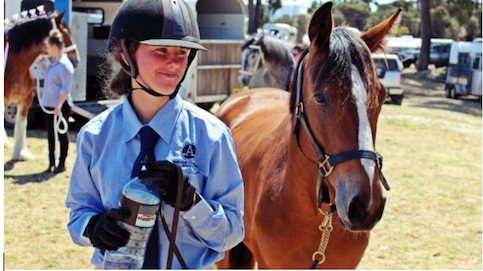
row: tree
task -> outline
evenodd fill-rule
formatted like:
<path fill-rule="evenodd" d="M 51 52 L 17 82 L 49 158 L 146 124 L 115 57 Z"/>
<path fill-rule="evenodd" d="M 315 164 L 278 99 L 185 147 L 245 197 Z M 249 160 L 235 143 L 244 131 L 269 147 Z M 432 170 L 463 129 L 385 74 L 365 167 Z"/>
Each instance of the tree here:
<path fill-rule="evenodd" d="M 368 4 L 357 2 L 353 3 L 340 3 L 335 6 L 335 10 L 339 10 L 344 16 L 346 22 L 348 26 L 352 26 L 361 30 L 365 29 L 368 19 L 370 16 L 370 12 Z"/>
<path fill-rule="evenodd" d="M 248 16 L 249 20 L 248 29 L 248 34 L 251 34 L 256 33 L 257 29 L 255 21 L 255 14 L 254 9 L 253 0 L 248 0 Z"/>
<path fill-rule="evenodd" d="M 420 0 L 421 10 L 421 37 L 422 41 L 421 50 L 417 63 L 417 71 L 427 70 L 430 58 L 430 53 L 431 31 L 430 5 L 429 0 Z"/>
<path fill-rule="evenodd" d="M 432 35 L 430 36 L 437 38 L 449 38 L 446 34 L 446 29 L 448 29 L 451 25 L 451 18 L 448 13 L 447 9 L 444 6 L 440 5 L 431 10 L 430 14 L 431 18 L 431 25 L 436 27 L 432 27 Z"/>

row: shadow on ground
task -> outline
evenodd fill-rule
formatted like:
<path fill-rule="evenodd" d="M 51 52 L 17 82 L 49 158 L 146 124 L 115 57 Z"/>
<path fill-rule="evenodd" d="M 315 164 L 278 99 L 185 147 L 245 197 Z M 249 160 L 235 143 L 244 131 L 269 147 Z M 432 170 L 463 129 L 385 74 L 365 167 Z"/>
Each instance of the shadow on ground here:
<path fill-rule="evenodd" d="M 56 175 L 52 173 L 41 172 L 39 173 L 30 174 L 24 175 L 10 175 L 6 174 L 4 175 L 4 179 L 11 179 L 14 181 L 11 183 L 21 185 L 29 183 L 40 183 L 48 180 L 56 176 Z M 14 168 L 15 163 L 19 162 L 20 161 L 11 160 L 4 164 L 4 172 L 8 172 Z"/>

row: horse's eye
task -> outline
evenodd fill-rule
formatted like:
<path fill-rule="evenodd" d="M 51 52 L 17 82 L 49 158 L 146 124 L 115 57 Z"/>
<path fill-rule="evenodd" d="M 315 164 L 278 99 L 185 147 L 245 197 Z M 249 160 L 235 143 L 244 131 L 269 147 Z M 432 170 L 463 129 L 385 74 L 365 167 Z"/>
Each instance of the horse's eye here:
<path fill-rule="evenodd" d="M 326 103 L 327 99 L 325 94 L 320 92 L 319 92 L 315 94 L 314 97 L 316 101 L 316 102 L 321 104 Z"/>

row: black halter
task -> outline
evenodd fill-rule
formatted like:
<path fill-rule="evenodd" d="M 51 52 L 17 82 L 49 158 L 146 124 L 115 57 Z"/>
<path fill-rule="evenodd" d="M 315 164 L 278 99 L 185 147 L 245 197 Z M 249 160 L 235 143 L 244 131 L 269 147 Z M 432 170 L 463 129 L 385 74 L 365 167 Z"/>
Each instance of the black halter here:
<path fill-rule="evenodd" d="M 317 184 L 318 208 L 320 208 L 323 203 L 330 203 L 330 197 L 328 187 L 325 181 L 325 178 L 330 175 L 336 165 L 349 160 L 356 159 L 369 159 L 375 161 L 376 163 L 381 181 L 386 190 L 390 190 L 390 188 L 382 173 L 383 160 L 381 155 L 379 153 L 367 150 L 360 150 L 344 152 L 331 156 L 327 154 L 322 146 L 317 141 L 305 115 L 304 110 L 302 94 L 303 78 L 303 64 L 308 53 L 307 49 L 301 57 L 297 68 L 296 81 L 295 122 L 293 133 L 296 141 L 297 147 L 301 154 L 311 161 L 302 151 L 300 147 L 299 134 L 299 128 L 301 123 L 305 131 L 312 146 L 318 157 L 319 179 Z"/>

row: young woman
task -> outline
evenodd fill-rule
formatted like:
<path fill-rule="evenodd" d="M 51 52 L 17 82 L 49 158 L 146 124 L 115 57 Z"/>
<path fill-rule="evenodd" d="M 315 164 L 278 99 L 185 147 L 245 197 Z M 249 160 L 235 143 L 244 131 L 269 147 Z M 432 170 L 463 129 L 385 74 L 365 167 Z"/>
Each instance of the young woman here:
<path fill-rule="evenodd" d="M 68 228 L 74 242 L 82 246 L 92 246 L 96 247 L 91 263 L 97 267 L 101 267 L 105 250 L 113 250 L 125 245 L 130 235 L 116 224 L 116 220 L 124 220 L 129 214 L 123 209 L 118 209 L 122 188 L 133 177 L 138 175 L 143 158 L 163 162 L 144 162 L 148 166 L 147 175 L 154 180 L 162 201 L 161 207 L 168 224 L 171 225 L 178 186 L 178 182 L 182 182 L 183 194 L 176 243 L 188 267 L 194 269 L 205 269 L 224 257 L 224 252 L 239 243 L 244 238 L 243 211 L 243 184 L 230 131 L 224 124 L 209 113 L 181 99 L 177 93 L 189 67 L 198 50 L 206 50 L 200 43 L 199 29 L 195 18 L 188 5 L 182 1 L 162 0 L 128 0 L 123 3 L 117 12 L 109 35 L 109 53 L 122 68 L 112 78 L 109 85 L 111 91 L 124 97 L 124 103 L 99 115 L 82 128 L 77 138 L 77 157 L 72 174 L 66 204 L 71 210 Z M 148 242 L 143 268 L 166 268 L 169 243 L 158 214 L 157 222 Z M 181 167 L 184 178 L 173 177 L 172 170 Z M 175 257 L 172 268 L 182 268 Z"/>
<path fill-rule="evenodd" d="M 64 134 L 58 134 L 58 138 L 60 142 L 60 155 L 59 164 L 55 168 L 55 159 L 54 152 L 55 148 L 54 129 L 54 117 L 60 117 L 61 112 L 65 120 L 69 118 L 71 110 L 72 99 L 70 94 L 74 70 L 73 66 L 64 52 L 63 54 L 64 45 L 62 35 L 59 30 L 52 30 L 46 41 L 47 53 L 50 59 L 50 63 L 46 69 L 44 85 L 44 91 L 42 95 L 41 102 L 47 110 L 54 111 L 54 114 L 44 114 L 44 117 L 48 134 L 49 158 L 49 165 L 46 172 L 51 173 L 59 173 L 65 171 L 65 161 L 67 156 L 69 139 L 68 132 Z"/>

